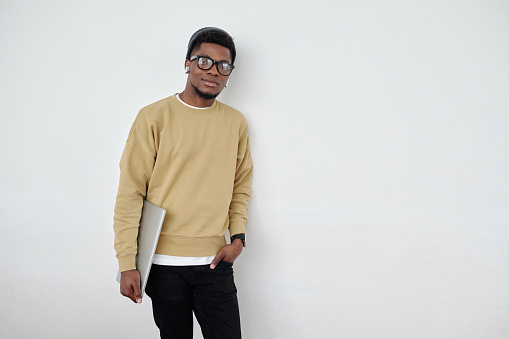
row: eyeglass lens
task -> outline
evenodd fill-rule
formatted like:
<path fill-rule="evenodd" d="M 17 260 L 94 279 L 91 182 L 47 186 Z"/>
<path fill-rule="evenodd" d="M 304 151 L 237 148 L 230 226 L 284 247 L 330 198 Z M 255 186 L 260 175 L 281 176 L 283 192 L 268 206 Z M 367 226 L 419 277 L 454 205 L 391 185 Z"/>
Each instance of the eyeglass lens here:
<path fill-rule="evenodd" d="M 206 57 L 198 57 L 197 63 L 198 67 L 204 70 L 207 70 L 213 67 L 214 63 L 214 61 Z M 220 74 L 224 75 L 228 75 L 231 73 L 232 69 L 232 65 L 226 62 L 217 62 L 217 68 Z"/>

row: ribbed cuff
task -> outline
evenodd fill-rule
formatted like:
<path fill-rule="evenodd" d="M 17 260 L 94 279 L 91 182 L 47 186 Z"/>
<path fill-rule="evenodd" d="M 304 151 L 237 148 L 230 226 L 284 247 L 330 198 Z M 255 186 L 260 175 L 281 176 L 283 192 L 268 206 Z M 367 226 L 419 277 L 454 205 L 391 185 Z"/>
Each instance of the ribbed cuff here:
<path fill-rule="evenodd" d="M 119 271 L 121 272 L 129 270 L 136 269 L 135 259 L 135 255 L 130 256 L 120 257 L 118 258 L 119 266 Z"/>
<path fill-rule="evenodd" d="M 245 233 L 245 226 L 243 222 L 242 221 L 238 221 L 236 222 L 231 222 L 229 226 L 229 230 L 230 236 L 232 236 L 236 234 Z"/>

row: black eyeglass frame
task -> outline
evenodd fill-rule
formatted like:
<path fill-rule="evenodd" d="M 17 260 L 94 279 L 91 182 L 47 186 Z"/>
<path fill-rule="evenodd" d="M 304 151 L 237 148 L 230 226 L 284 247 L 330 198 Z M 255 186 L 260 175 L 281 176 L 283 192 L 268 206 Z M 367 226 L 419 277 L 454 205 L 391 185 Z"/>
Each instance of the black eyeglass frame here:
<path fill-rule="evenodd" d="M 232 72 L 235 67 L 233 64 L 228 63 L 224 61 L 215 61 L 209 57 L 208 56 L 196 55 L 194 56 L 193 56 L 189 59 L 192 63 L 193 60 L 197 60 L 197 67 L 203 70 L 207 70 L 211 69 L 215 64 L 217 69 L 218 73 L 224 76 L 229 76 Z M 211 61 L 212 61 L 212 65 L 208 68 L 206 68 L 200 67 L 200 66 L 197 59 L 199 59 L 200 58 L 205 58 Z M 219 66 L 220 63 L 225 63 L 231 66 L 230 72 L 228 74 L 224 74 L 220 71 Z"/>

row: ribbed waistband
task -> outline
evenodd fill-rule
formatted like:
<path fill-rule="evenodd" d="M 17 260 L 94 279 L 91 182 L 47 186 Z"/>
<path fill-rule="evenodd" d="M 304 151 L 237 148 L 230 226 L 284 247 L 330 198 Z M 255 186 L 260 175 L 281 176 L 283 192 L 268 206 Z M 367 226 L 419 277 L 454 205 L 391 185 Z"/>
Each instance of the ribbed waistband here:
<path fill-rule="evenodd" d="M 156 250 L 156 254 L 161 254 L 177 256 L 196 257 L 203 257 L 217 254 L 220 249 L 226 244 L 225 236 L 207 237 L 177 237 L 161 235 Z"/>

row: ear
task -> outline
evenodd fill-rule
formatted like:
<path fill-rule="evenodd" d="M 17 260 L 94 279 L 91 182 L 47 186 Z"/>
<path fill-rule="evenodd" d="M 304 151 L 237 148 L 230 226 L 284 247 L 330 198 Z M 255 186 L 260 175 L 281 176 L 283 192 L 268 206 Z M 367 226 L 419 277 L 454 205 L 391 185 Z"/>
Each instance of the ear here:
<path fill-rule="evenodd" d="M 186 68 L 190 67 L 191 63 L 189 60 L 186 60 L 185 63 L 184 68 Z"/>

